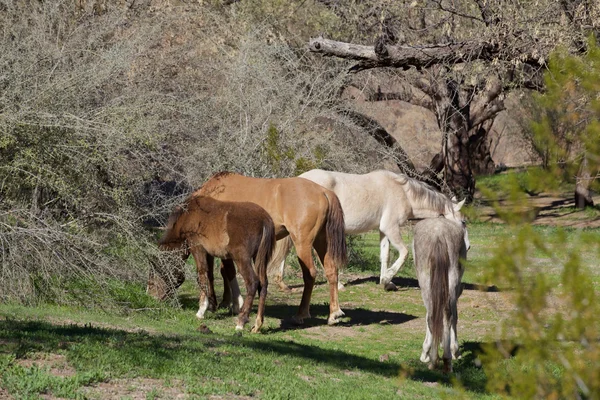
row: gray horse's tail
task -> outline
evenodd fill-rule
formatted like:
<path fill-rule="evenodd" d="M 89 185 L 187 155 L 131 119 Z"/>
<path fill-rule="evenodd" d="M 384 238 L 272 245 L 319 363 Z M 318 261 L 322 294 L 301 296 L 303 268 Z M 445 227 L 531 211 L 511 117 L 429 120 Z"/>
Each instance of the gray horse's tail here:
<path fill-rule="evenodd" d="M 444 319 L 444 314 L 449 315 L 450 309 L 449 276 L 449 272 L 450 260 L 447 245 L 443 238 L 438 238 L 432 246 L 429 257 L 429 264 L 431 273 L 430 278 L 430 311 L 428 324 L 431 331 L 433 340 L 431 348 L 437 350 L 443 337 Z"/>

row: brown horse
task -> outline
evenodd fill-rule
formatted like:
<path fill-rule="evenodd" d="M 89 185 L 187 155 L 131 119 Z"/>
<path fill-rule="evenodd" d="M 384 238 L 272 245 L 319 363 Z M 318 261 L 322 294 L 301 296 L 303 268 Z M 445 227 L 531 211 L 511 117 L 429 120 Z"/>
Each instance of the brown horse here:
<path fill-rule="evenodd" d="M 330 289 L 330 313 L 328 319 L 328 324 L 335 324 L 344 314 L 339 307 L 338 296 L 338 268 L 346 264 L 347 253 L 344 230 L 344 216 L 339 200 L 333 192 L 303 178 L 286 178 L 276 179 L 254 178 L 228 172 L 221 172 L 209 179 L 201 188 L 194 192 L 192 196 L 209 196 L 219 200 L 232 201 L 245 201 L 257 204 L 265 209 L 273 219 L 277 240 L 289 235 L 296 248 L 298 259 L 303 272 L 304 290 L 299 310 L 293 320 L 297 323 L 303 323 L 305 318 L 310 318 L 309 306 L 316 276 L 316 270 L 312 255 L 313 246 L 323 265 Z M 226 284 L 230 281 L 232 268 L 231 261 L 224 259 L 224 271 L 230 275 L 224 279 Z"/>
<path fill-rule="evenodd" d="M 267 266 L 270 260 L 275 243 L 275 233 L 272 219 L 264 209 L 254 203 L 219 201 L 209 197 L 199 196 L 190 196 L 182 206 L 177 206 L 170 216 L 165 233 L 159 242 L 161 249 L 168 250 L 183 249 L 185 259 L 191 252 L 196 263 L 200 293 L 198 317 L 202 319 L 207 308 L 216 309 L 216 303 L 212 275 L 214 256 L 226 260 L 232 260 L 238 267 L 244 279 L 246 287 L 246 297 L 240 310 L 236 329 L 241 330 L 247 322 L 255 294 L 259 290 L 259 301 L 257 317 L 252 332 L 258 332 L 264 321 L 264 310 L 268 284 L 267 277 Z M 254 259 L 256 274 L 251 263 Z"/>

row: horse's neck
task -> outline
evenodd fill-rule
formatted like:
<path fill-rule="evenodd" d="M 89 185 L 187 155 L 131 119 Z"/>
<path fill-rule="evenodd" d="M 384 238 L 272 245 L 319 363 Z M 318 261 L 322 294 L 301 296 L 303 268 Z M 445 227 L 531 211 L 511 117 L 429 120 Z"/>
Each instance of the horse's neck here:
<path fill-rule="evenodd" d="M 439 211 L 428 208 L 419 208 L 413 207 L 412 210 L 413 217 L 417 219 L 434 218 L 440 216 L 441 214 Z"/>
<path fill-rule="evenodd" d="M 427 218 L 434 218 L 445 214 L 449 211 L 448 208 L 448 204 L 445 204 L 446 202 L 439 198 L 435 199 L 446 205 L 441 210 L 437 207 L 432 206 L 431 202 L 425 201 L 411 201 L 411 205 L 413 217 L 418 219 Z"/>

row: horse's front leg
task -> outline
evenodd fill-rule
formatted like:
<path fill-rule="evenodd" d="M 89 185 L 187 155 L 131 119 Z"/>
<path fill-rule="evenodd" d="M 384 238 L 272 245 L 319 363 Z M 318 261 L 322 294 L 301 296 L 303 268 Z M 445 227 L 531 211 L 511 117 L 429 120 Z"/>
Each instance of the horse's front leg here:
<path fill-rule="evenodd" d="M 384 284 L 384 278 L 386 274 L 388 268 L 389 260 L 390 245 L 389 241 L 387 237 L 384 233 L 380 231 L 380 261 L 381 265 L 380 272 L 380 284 Z"/>
<path fill-rule="evenodd" d="M 193 256 L 196 264 L 197 272 L 197 277 L 199 288 L 199 309 L 196 315 L 199 319 L 203 319 L 206 311 L 209 308 L 211 299 L 213 302 L 211 309 L 214 309 L 216 305 L 214 292 L 214 288 L 210 281 L 208 271 L 209 267 L 208 265 L 207 254 L 204 248 L 198 245 L 194 245 L 191 250 Z M 210 268 L 212 268 L 211 264 Z"/>

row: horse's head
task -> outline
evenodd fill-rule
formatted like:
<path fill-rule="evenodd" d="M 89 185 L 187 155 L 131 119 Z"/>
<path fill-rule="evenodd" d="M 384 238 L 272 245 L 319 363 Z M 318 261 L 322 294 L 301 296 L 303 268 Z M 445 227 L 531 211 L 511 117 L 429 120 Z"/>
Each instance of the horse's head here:
<path fill-rule="evenodd" d="M 466 221 L 464 217 L 460 211 L 464 204 L 466 199 L 464 199 L 458 203 L 456 197 L 452 197 L 452 209 L 447 211 L 444 217 L 450 220 L 454 221 L 462 226 L 464 231 L 464 235 L 465 247 L 467 251 L 470 249 L 470 243 L 467 229 L 466 225 Z"/>
<path fill-rule="evenodd" d="M 168 257 L 162 260 L 156 259 L 151 261 L 147 285 L 147 293 L 156 298 L 162 300 L 172 296 L 177 288 L 183 283 L 185 276 L 183 266 L 190 254 L 186 239 L 180 235 L 179 229 L 176 224 L 180 216 L 184 211 L 184 207 L 176 206 L 170 216 L 161 238 L 158 242 L 159 249 L 166 252 L 171 252 L 176 258 L 174 259 Z M 177 259 L 177 253 L 181 253 L 181 258 L 184 262 L 180 263 Z"/>

